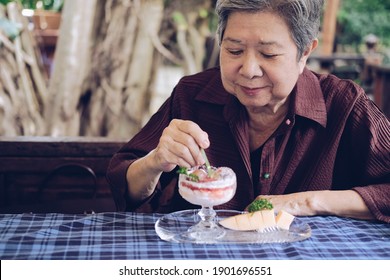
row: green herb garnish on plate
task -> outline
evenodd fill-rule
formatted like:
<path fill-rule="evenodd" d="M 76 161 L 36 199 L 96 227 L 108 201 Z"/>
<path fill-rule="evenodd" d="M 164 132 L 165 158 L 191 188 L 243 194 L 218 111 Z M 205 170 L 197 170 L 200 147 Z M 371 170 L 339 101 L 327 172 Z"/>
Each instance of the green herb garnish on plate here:
<path fill-rule="evenodd" d="M 256 199 L 258 200 L 254 200 L 248 207 L 248 212 L 253 212 L 262 210 L 273 209 L 273 206 L 271 202 L 266 199 Z"/>

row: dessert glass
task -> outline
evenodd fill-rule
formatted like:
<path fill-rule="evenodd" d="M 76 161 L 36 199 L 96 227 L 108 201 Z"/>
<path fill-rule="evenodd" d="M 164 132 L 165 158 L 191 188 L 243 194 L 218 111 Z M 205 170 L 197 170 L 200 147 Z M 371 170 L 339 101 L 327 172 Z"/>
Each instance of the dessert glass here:
<path fill-rule="evenodd" d="M 196 170 L 203 167 L 194 167 L 196 168 L 189 169 L 187 174 L 179 174 L 179 193 L 184 199 L 193 204 L 202 206 L 198 214 L 200 218 L 200 222 L 190 227 L 186 233 L 188 238 L 196 240 L 203 243 L 210 243 L 224 236 L 225 230 L 215 222 L 216 212 L 212 207 L 226 203 L 232 199 L 236 191 L 236 176 L 232 169 L 225 167 L 218 167 L 220 168 L 211 167 L 211 171 L 208 170 L 204 172 L 211 172 L 213 176 L 207 176 L 195 182 L 192 176 L 187 175 L 191 174 Z"/>

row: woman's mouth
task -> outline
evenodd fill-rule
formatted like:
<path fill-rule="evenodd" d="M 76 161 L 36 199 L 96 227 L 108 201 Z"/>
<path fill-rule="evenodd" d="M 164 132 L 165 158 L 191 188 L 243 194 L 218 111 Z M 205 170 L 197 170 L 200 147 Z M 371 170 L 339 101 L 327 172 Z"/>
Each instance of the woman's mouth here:
<path fill-rule="evenodd" d="M 250 96 L 258 94 L 265 88 L 263 87 L 252 87 L 240 86 L 242 92 L 246 94 L 246 95 L 250 95 Z"/>

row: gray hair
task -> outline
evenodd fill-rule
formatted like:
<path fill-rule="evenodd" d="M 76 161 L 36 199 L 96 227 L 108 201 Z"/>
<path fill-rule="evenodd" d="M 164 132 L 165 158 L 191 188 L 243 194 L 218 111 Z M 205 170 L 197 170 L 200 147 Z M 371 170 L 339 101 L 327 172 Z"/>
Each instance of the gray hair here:
<path fill-rule="evenodd" d="M 289 27 L 292 37 L 298 49 L 298 59 L 300 59 L 302 55 L 311 42 L 318 36 L 320 25 L 320 19 L 324 0 L 218 0 L 216 6 L 216 13 L 219 18 L 217 33 L 219 41 L 221 44 L 225 31 L 229 15 L 233 12 L 248 12 L 252 13 L 261 12 L 272 12 L 278 14 L 286 23 Z"/>

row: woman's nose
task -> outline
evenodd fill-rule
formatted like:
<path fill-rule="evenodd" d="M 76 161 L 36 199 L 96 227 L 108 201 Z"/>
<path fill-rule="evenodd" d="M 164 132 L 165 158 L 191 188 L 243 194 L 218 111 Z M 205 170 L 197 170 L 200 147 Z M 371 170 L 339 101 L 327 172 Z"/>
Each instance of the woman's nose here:
<path fill-rule="evenodd" d="M 263 76 L 263 71 L 260 64 L 261 64 L 259 60 L 255 55 L 250 54 L 246 54 L 243 58 L 242 64 L 239 73 L 243 76 L 248 79 L 252 79 L 256 77 L 260 77 Z"/>

